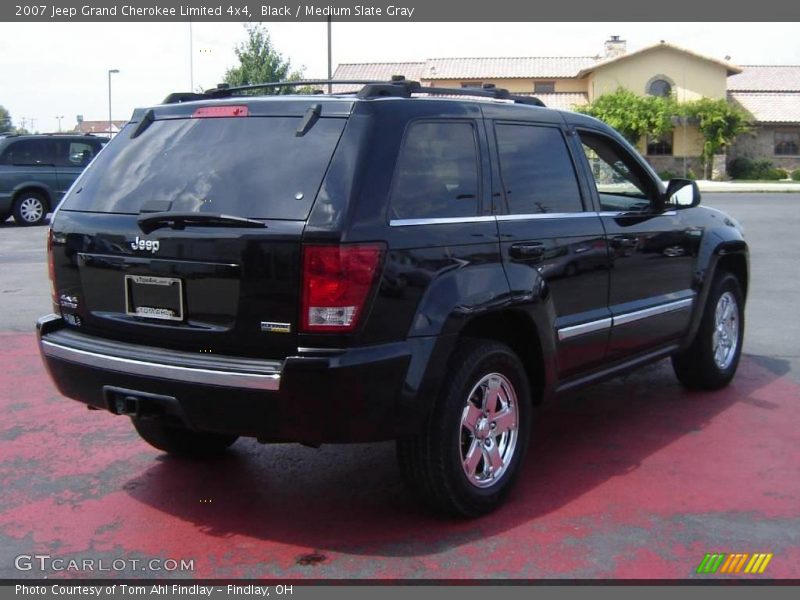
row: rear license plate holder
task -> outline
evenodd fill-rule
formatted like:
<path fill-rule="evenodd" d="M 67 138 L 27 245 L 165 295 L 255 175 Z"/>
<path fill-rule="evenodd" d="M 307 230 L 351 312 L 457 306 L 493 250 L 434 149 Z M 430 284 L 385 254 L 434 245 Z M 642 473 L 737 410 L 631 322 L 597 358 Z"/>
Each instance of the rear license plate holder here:
<path fill-rule="evenodd" d="M 126 315 L 143 318 L 171 321 L 184 321 L 184 305 L 183 282 L 178 278 L 127 274 L 125 278 Z"/>

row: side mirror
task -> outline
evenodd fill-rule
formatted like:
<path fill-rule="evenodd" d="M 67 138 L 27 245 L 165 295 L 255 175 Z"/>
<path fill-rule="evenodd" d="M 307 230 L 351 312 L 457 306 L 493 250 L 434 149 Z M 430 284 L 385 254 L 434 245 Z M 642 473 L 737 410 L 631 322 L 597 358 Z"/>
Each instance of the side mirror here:
<path fill-rule="evenodd" d="M 691 208 L 699 205 L 701 200 L 701 195 L 698 187 L 695 181 L 687 179 L 676 178 L 669 181 L 663 198 L 665 209 L 680 209 Z"/>

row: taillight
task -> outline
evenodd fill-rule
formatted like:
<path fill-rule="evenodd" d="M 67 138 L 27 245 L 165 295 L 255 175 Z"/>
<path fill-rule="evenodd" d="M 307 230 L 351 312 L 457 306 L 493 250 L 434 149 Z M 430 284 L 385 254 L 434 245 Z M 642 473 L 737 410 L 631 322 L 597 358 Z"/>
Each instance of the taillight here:
<path fill-rule="evenodd" d="M 60 313 L 60 305 L 57 298 L 55 276 L 55 270 L 53 250 L 53 239 L 54 235 L 52 230 L 49 230 L 47 237 L 47 254 L 48 272 L 50 281 L 51 297 L 54 313 Z"/>
<path fill-rule="evenodd" d="M 354 245 L 309 245 L 303 247 L 303 284 L 301 314 L 301 329 L 306 332 L 351 332 L 356 328 L 375 279 L 383 252 L 383 246 L 376 244 L 358 244 Z"/>

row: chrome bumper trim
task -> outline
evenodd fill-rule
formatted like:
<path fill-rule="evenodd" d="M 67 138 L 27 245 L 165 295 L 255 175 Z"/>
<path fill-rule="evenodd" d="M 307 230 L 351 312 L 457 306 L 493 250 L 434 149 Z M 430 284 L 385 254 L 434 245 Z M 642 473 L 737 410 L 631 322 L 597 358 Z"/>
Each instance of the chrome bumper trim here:
<path fill-rule="evenodd" d="M 249 373 L 188 367 L 143 361 L 86 351 L 51 342 L 44 339 L 40 341 L 41 352 L 46 356 L 100 369 L 105 369 L 126 374 L 158 378 L 187 383 L 212 385 L 225 387 L 274 391 L 279 390 L 281 377 L 280 373 Z"/>

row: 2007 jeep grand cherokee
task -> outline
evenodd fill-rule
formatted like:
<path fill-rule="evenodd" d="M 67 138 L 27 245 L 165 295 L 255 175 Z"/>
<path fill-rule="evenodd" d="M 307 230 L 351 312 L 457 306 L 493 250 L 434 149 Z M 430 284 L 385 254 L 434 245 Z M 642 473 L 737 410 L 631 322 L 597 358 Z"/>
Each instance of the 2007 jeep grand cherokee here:
<path fill-rule="evenodd" d="M 357 94 L 256 96 L 254 90 L 219 87 L 204 94 L 173 94 L 161 105 L 139 111 L 74 184 L 52 221 L 48 250 L 55 313 L 38 321 L 41 354 L 61 393 L 91 406 L 130 416 L 139 435 L 156 448 L 179 455 L 206 456 L 223 451 L 241 435 L 267 442 L 337 443 L 395 439 L 403 475 L 438 509 L 470 517 L 490 511 L 502 501 L 518 475 L 528 445 L 533 406 L 560 393 L 668 356 L 685 386 L 710 390 L 726 385 L 735 374 L 742 346 L 749 255 L 739 224 L 721 212 L 699 206 L 699 191 L 691 180 L 672 180 L 666 187 L 623 137 L 592 117 L 544 108 L 537 99 L 516 97 L 501 89 L 465 90 L 426 88 L 400 78 L 387 83 L 359 82 Z"/>

